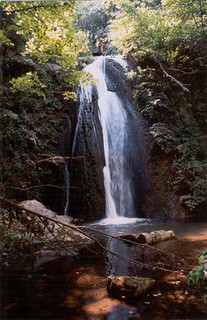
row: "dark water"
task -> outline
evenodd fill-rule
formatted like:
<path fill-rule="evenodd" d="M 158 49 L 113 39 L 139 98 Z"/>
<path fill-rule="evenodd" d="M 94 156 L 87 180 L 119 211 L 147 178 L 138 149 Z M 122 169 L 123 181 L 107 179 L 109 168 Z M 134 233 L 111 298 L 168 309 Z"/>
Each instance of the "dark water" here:
<path fill-rule="evenodd" d="M 1 294 L 1 319 L 34 319 L 38 320 L 47 319 L 72 319 L 95 319 L 120 320 L 141 319 L 145 320 L 152 319 L 160 320 L 169 319 L 207 319 L 207 310 L 201 298 L 187 286 L 185 274 L 178 274 L 162 273 L 135 269 L 129 264 L 117 258 L 112 257 L 110 253 L 104 252 L 96 248 L 92 248 L 99 254 L 84 250 L 80 252 L 80 256 L 78 260 L 74 258 L 60 257 L 53 261 L 46 263 L 39 268 L 32 269 L 19 266 L 4 268 L 1 274 L 2 289 Z M 162 222 L 150 220 L 138 220 L 131 224 L 105 225 L 98 223 L 92 226 L 100 230 L 112 234 L 147 232 L 161 229 L 174 231 L 179 240 L 168 241 L 160 246 L 187 259 L 191 262 L 195 255 L 207 246 L 207 223 L 200 222 L 196 223 L 188 223 Z M 109 296 L 106 290 L 106 277 L 111 274 L 116 275 L 147 275 L 157 280 L 155 287 L 132 305 Z M 103 245 L 107 248 L 130 258 L 135 256 L 132 249 L 125 243 L 105 237 L 99 237 Z"/>

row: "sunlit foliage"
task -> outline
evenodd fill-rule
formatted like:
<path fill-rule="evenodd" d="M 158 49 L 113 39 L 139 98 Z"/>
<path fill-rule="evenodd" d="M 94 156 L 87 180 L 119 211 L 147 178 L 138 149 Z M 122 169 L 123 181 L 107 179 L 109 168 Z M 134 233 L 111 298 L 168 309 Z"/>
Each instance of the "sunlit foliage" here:
<path fill-rule="evenodd" d="M 148 52 L 155 53 L 160 57 L 174 62 L 176 58 L 180 53 L 180 49 L 184 46 L 190 46 L 191 47 L 198 46 L 201 41 L 206 41 L 206 37 L 207 25 L 206 21 L 207 15 L 207 0 L 201 0 L 192 1 L 186 0 L 163 0 L 156 5 L 154 1 L 142 1 L 120 0 L 114 0 L 119 10 L 118 10 L 112 23 L 110 29 L 110 36 L 112 43 L 116 46 L 125 54 L 131 53 L 135 56 L 137 56 L 139 52 Z"/>
<path fill-rule="evenodd" d="M 87 42 L 84 33 L 75 26 L 75 1 L 71 0 L 71 1 L 20 1 L 3 2 L 2 7 L 5 14 L 10 17 L 13 23 L 8 26 L 4 22 L 4 32 L 1 36 L 6 44 L 12 44 L 8 42 L 11 29 L 18 35 L 23 35 L 26 41 L 23 55 L 32 57 L 42 64 L 49 62 L 58 64 L 66 73 L 67 81 L 72 84 L 77 84 L 82 74 L 76 71 L 77 65 L 77 56 L 78 56 L 88 51 Z"/>

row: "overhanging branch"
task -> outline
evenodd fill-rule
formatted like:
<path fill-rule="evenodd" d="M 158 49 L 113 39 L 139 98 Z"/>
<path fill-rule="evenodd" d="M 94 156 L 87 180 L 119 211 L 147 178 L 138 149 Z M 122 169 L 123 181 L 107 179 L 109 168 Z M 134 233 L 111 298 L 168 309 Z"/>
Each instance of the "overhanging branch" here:
<path fill-rule="evenodd" d="M 161 63 L 153 53 L 153 56 L 154 60 L 158 63 L 160 67 L 163 72 L 164 76 L 168 77 L 169 78 L 180 86 L 184 91 L 189 92 L 191 92 L 186 88 L 187 87 L 178 80 L 172 76 L 166 71 Z"/>

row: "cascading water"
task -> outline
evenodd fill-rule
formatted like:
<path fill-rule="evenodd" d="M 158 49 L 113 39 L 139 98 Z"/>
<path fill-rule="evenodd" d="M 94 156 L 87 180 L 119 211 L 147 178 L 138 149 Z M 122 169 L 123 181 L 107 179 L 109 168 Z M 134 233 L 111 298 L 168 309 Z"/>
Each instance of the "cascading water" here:
<path fill-rule="evenodd" d="M 127 166 L 125 154 L 126 134 L 127 115 L 122 102 L 116 93 L 108 90 L 107 87 L 107 83 L 105 71 L 105 57 L 100 57 L 84 69 L 84 70 L 91 73 L 97 81 L 96 87 L 98 96 L 99 118 L 102 128 L 105 163 L 103 170 L 105 193 L 106 217 L 110 218 L 114 218 L 118 216 L 127 217 L 133 217 L 135 213 L 134 204 L 132 194 L 130 177 L 128 176 L 126 168 Z M 73 147 L 73 152 L 76 144 L 77 131 L 80 125 L 82 110 L 85 103 L 90 104 L 92 101 L 92 86 L 87 86 L 81 88 L 81 98 L 80 96 L 81 103 L 79 111 L 78 121 L 76 131 Z"/>
<path fill-rule="evenodd" d="M 140 141 L 142 136 L 140 116 L 134 108 L 130 100 L 131 92 L 130 84 L 124 74 L 128 69 L 127 62 L 120 57 L 98 57 L 93 63 L 85 67 L 84 70 L 92 75 L 95 80 L 95 85 L 82 85 L 79 92 L 80 103 L 78 111 L 76 127 L 74 130 L 73 142 L 70 155 L 73 159 L 65 172 L 65 180 L 74 188 L 70 188 L 70 202 L 68 194 L 65 209 L 65 215 L 69 209 L 74 216 L 82 217 L 88 221 L 101 219 L 105 214 L 105 217 L 117 221 L 112 223 L 119 223 L 125 219 L 124 223 L 127 223 L 126 218 L 131 218 L 137 216 L 141 212 L 141 208 L 146 190 L 146 177 L 145 168 L 142 159 L 142 152 Z"/>
<path fill-rule="evenodd" d="M 69 164 L 65 163 L 65 168 L 64 177 L 66 189 L 66 202 L 64 210 L 64 215 L 67 215 L 69 203 L 69 195 L 70 179 L 68 167 L 68 165 Z"/>

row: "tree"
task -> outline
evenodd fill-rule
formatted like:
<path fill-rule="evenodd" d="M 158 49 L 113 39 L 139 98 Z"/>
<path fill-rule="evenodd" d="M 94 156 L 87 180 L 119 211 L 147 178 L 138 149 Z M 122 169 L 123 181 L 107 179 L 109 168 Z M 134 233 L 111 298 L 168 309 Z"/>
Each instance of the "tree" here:
<path fill-rule="evenodd" d="M 11 30 L 17 35 L 23 35 L 25 39 L 25 51 L 21 53 L 25 56 L 33 57 L 38 63 L 43 64 L 50 62 L 58 64 L 65 73 L 64 78 L 71 84 L 78 84 L 83 73 L 77 71 L 77 56 L 87 52 L 88 51 L 87 42 L 84 33 L 76 28 L 74 21 L 76 17 L 75 14 L 75 0 L 69 1 L 25 1 L 17 2 L 13 1 L 9 2 L 4 2 L 1 4 L 4 13 L 3 26 L 3 30 L 0 35 L 4 45 L 13 45 L 12 41 L 10 38 Z M 7 25 L 6 15 L 11 19 L 11 24 Z"/>
<path fill-rule="evenodd" d="M 182 1 L 178 0 L 164 0 L 156 5 L 148 1 L 142 1 L 118 0 L 114 2 L 119 8 L 110 27 L 110 37 L 113 45 L 117 47 L 125 54 L 131 54 L 135 57 L 146 52 L 154 53 L 158 57 L 173 64 L 179 56 L 180 61 L 185 62 L 181 53 L 184 49 L 189 50 L 199 51 L 203 58 L 207 39 L 206 34 L 207 0 L 202 0 L 190 1 L 186 0 Z"/>
<path fill-rule="evenodd" d="M 77 14 L 79 28 L 84 31 L 88 38 L 91 51 L 94 53 L 98 50 L 99 54 L 104 52 L 107 48 L 108 44 L 108 26 L 112 17 L 114 7 L 111 3 L 109 6 L 105 7 L 102 1 L 78 1 Z"/>

